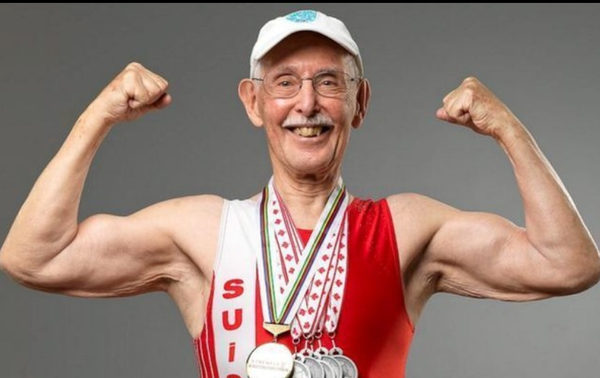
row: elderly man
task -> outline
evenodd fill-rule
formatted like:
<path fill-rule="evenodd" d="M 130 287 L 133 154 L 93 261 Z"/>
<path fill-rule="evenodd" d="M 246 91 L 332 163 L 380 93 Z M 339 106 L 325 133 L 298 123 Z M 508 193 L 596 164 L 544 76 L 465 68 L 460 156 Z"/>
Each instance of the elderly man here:
<path fill-rule="evenodd" d="M 20 283 L 36 289 L 82 297 L 126 296 L 161 290 L 167 292 L 176 303 L 193 338 L 202 377 L 374 377 L 403 376 L 414 327 L 426 302 L 436 292 L 513 301 L 526 301 L 579 292 L 595 284 L 600 276 L 598 251 L 564 186 L 524 126 L 497 97 L 475 78 L 469 78 L 444 98 L 436 117 L 494 138 L 512 162 L 525 213 L 526 225 L 523 229 L 496 215 L 461 211 L 418 194 L 397 194 L 375 202 L 351 196 L 341 178 L 341 165 L 351 130 L 361 127 L 368 108 L 370 93 L 358 47 L 342 22 L 316 11 L 300 11 L 268 22 L 262 29 L 252 52 L 250 78 L 241 81 L 238 92 L 252 124 L 265 130 L 274 175 L 262 192 L 245 201 L 230 201 L 214 196 L 199 195 L 161 202 L 126 217 L 97 214 L 78 224 L 78 207 L 85 179 L 96 150 L 113 126 L 170 105 L 167 81 L 136 62 L 127 66 L 83 112 L 59 152 L 42 173 L 17 216 L 0 253 L 2 268 Z"/>

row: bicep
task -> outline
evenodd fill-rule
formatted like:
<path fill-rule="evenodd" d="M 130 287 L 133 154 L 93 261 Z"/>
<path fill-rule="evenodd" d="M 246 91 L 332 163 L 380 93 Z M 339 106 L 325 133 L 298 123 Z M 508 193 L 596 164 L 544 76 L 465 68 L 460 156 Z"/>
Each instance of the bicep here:
<path fill-rule="evenodd" d="M 491 298 L 510 301 L 523 301 L 540 299 L 555 295 L 561 286 L 556 277 L 556 267 L 528 241 L 526 230 L 497 215 L 486 213 L 464 212 L 449 208 L 441 209 L 442 215 L 439 228 L 433 236 L 425 252 L 438 274 L 437 291 L 454 293 L 460 295 L 484 298 Z"/>
<path fill-rule="evenodd" d="M 177 246 L 165 223 L 165 215 L 168 205 L 164 204 L 157 204 L 126 217 L 102 214 L 95 215 L 82 222 L 74 239 L 67 247 L 45 266 L 40 275 L 43 282 L 42 290 L 57 292 L 70 295 L 90 297 L 99 296 L 124 296 L 165 289 L 169 282 L 176 279 L 177 266 L 187 266 L 187 259 Z"/>

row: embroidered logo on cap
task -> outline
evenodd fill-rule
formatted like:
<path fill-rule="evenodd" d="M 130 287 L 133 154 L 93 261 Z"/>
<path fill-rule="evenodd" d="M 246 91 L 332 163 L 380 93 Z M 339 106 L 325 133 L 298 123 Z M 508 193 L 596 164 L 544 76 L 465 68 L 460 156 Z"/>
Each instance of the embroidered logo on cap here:
<path fill-rule="evenodd" d="M 317 12 L 312 10 L 301 10 L 303 11 L 298 11 L 291 13 L 285 17 L 287 20 L 292 22 L 301 23 L 311 22 L 315 21 L 317 14 Z"/>

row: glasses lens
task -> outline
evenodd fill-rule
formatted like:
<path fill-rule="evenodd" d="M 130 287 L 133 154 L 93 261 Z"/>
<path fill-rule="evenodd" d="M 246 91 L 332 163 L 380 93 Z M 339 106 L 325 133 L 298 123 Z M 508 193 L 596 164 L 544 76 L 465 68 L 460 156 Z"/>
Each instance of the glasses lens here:
<path fill-rule="evenodd" d="M 283 98 L 295 96 L 298 92 L 301 86 L 302 82 L 301 78 L 294 74 L 289 74 L 273 73 L 264 78 L 264 82 L 266 89 L 268 93 L 275 97 L 279 97 Z"/>
<path fill-rule="evenodd" d="M 346 95 L 355 81 L 348 75 L 343 72 L 333 70 L 331 71 L 324 71 L 317 74 L 311 79 L 303 79 L 295 73 L 283 73 L 273 72 L 267 75 L 263 80 L 265 89 L 271 96 L 279 98 L 291 98 L 298 94 L 304 80 L 311 80 L 314 88 L 319 95 L 326 97 L 342 97 Z"/>
<path fill-rule="evenodd" d="M 314 87 L 317 92 L 323 96 L 330 97 L 337 97 L 345 95 L 348 91 L 351 78 L 342 72 L 338 71 L 328 71 L 317 74 L 313 79 Z"/>

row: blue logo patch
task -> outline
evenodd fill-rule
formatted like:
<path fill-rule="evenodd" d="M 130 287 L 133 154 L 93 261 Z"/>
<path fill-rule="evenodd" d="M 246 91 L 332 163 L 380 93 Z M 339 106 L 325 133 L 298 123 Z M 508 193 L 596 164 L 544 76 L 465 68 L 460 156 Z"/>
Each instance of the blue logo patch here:
<path fill-rule="evenodd" d="M 311 22 L 315 21 L 317 14 L 317 12 L 312 10 L 301 10 L 303 11 L 298 11 L 288 14 L 286 17 L 287 20 L 292 22 L 301 23 Z"/>

